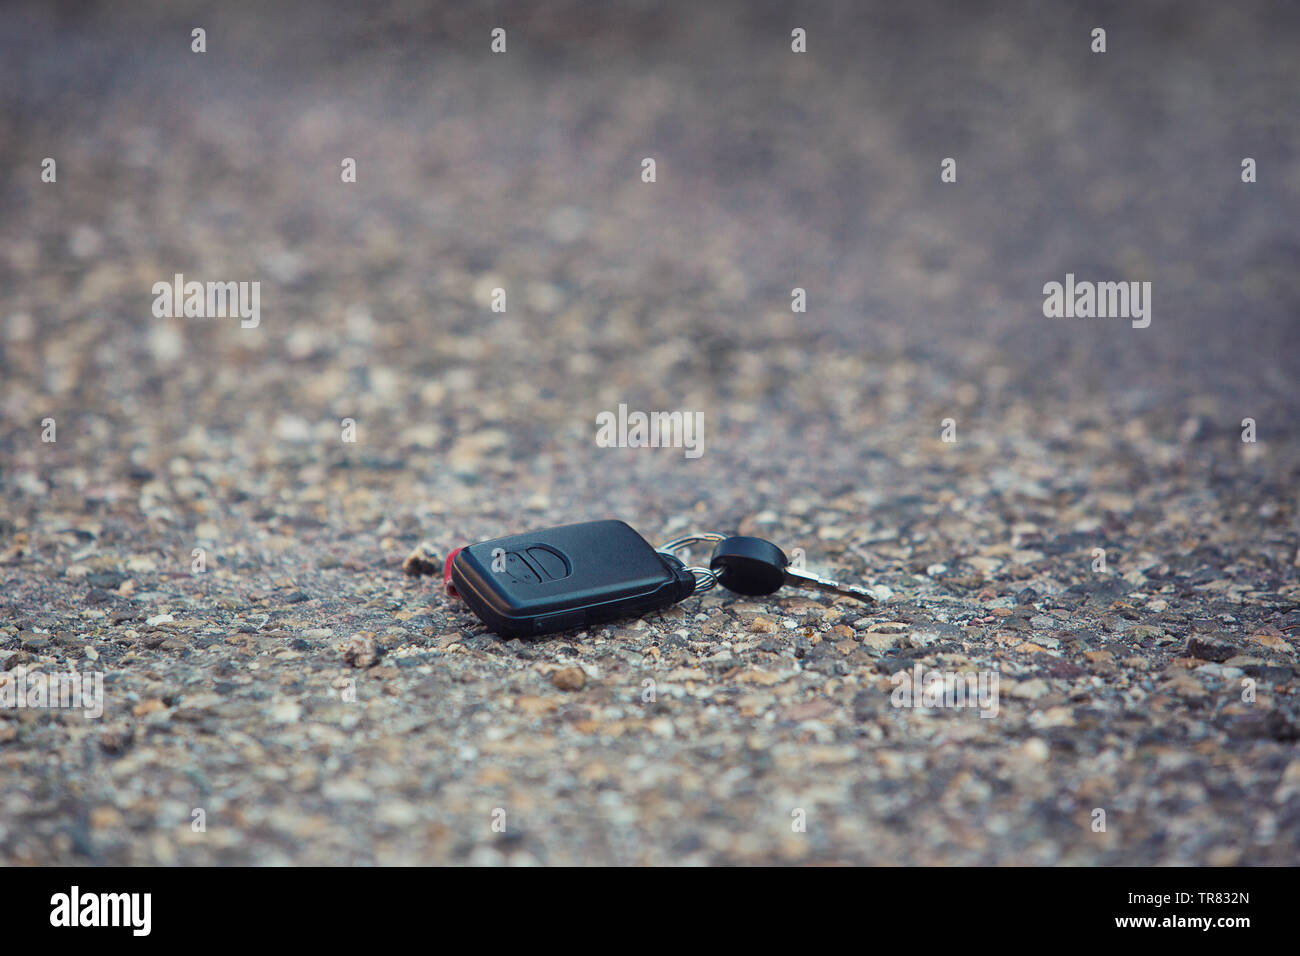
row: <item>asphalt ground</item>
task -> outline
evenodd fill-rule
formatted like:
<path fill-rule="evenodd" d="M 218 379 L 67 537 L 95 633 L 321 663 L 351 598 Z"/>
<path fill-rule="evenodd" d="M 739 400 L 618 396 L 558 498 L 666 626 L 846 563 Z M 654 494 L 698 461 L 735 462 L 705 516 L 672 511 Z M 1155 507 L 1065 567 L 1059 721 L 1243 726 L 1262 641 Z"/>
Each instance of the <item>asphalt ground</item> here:
<path fill-rule="evenodd" d="M 1300 850 L 1297 311 L 1299 16 L 1284 3 L 544 5 L 201 5 L 8 4 L 0 15 L 0 327 L 0 668 L 9 674 L 100 673 L 104 711 L 0 708 L 0 858 L 9 863 L 800 863 L 1295 864 Z M 649 617 L 533 641 L 501 640 L 403 560 L 422 542 L 440 559 L 456 545 L 541 526 L 622 517 L 655 544 L 695 530 L 756 533 L 883 598 L 876 606 L 795 590 L 756 600 L 715 591 Z M 1120 318 L 1045 318 L 1043 287 L 1078 280 L 1151 282 L 1148 327 Z M 596 416 L 619 408 L 702 414 L 702 450 L 599 447 Z M 259 282 L 258 319 L 155 316 L 155 282 Z M 919 670 L 998 678 L 997 708 L 899 706 L 896 675 Z M 793 28 L 807 29 L 807 53 L 791 52 Z"/>

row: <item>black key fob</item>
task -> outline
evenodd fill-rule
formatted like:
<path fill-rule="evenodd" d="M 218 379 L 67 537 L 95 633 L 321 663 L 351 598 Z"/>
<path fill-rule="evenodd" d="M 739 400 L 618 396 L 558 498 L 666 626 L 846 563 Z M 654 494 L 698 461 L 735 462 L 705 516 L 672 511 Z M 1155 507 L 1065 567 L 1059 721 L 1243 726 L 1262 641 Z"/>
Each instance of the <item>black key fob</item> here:
<path fill-rule="evenodd" d="M 557 527 L 485 541 L 464 547 L 451 563 L 451 582 L 474 613 L 494 631 L 506 637 L 528 637 L 590 626 L 623 617 L 640 615 L 679 601 L 694 593 L 695 577 L 677 558 L 658 552 L 630 526 L 620 520 L 602 520 Z"/>

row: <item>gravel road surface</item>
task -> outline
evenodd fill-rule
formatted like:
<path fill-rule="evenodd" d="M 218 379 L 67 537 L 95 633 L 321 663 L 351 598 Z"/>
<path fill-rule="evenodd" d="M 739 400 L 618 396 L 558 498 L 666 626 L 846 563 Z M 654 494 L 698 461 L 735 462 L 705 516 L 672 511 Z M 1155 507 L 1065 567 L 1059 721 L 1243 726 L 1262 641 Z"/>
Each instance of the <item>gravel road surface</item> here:
<path fill-rule="evenodd" d="M 103 710 L 0 707 L 0 861 L 11 864 L 935 864 L 1293 864 L 1300 860 L 1300 361 L 1299 13 L 1283 3 L 534 4 L 210 5 L 6 4 L 0 33 L 0 684 L 68 671 L 102 676 Z M 742 531 L 803 551 L 808 567 L 876 589 L 877 606 L 795 589 L 757 600 L 715 591 L 649 617 L 530 642 L 493 636 L 430 576 L 403 574 L 403 562 L 422 542 L 439 562 L 456 545 L 539 526 L 621 517 L 656 544 L 692 531 Z M 702 450 L 598 447 L 595 417 L 619 408 L 703 413 Z M 1150 282 L 1147 318 L 1045 318 L 1045 283 Z M 155 283 L 259 282 L 256 316 L 157 317 Z M 899 677 L 919 671 L 999 681 L 987 706 L 901 706 Z"/>

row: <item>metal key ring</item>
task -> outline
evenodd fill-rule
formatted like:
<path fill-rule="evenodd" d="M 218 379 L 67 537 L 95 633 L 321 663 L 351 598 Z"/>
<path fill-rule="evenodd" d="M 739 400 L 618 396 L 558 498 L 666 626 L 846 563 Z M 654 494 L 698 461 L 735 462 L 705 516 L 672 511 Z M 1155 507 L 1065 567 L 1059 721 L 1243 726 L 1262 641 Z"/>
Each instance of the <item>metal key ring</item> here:
<path fill-rule="evenodd" d="M 675 552 L 696 543 L 707 542 L 719 542 L 726 539 L 726 535 L 715 533 L 700 533 L 674 539 L 656 550 L 660 553 L 675 557 Z M 691 572 L 696 576 L 695 594 L 703 593 L 715 587 L 718 583 L 719 573 L 709 568 L 697 566 L 689 566 L 684 569 Z"/>

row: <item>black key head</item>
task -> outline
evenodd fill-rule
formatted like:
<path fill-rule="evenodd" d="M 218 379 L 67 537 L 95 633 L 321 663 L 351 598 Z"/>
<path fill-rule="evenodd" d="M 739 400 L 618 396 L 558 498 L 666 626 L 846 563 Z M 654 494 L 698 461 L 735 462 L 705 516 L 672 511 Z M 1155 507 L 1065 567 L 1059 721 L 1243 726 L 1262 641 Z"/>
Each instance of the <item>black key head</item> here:
<path fill-rule="evenodd" d="M 765 539 L 747 536 L 731 536 L 717 544 L 710 562 L 710 569 L 718 574 L 718 583 L 732 591 L 746 596 L 759 596 L 773 593 L 783 586 L 788 559 L 781 549 Z"/>

